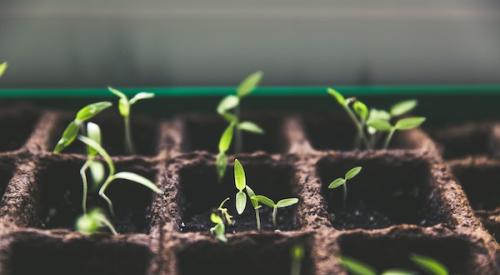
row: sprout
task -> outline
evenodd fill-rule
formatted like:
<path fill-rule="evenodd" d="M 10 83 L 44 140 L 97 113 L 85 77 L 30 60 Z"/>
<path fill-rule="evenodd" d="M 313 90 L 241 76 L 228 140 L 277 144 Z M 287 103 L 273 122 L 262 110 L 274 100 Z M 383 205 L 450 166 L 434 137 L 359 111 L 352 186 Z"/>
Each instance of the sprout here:
<path fill-rule="evenodd" d="M 211 229 L 210 227 L 210 232 L 215 235 L 217 239 L 218 239 L 222 242 L 226 242 L 227 240 L 225 236 L 225 227 L 223 219 L 216 213 L 211 213 L 210 220 L 215 224 Z"/>
<path fill-rule="evenodd" d="M 8 67 L 8 63 L 6 62 L 2 62 L 4 63 L 0 63 L 0 77 L 2 77 L 7 69 Z"/>
<path fill-rule="evenodd" d="M 130 120 L 131 106 L 141 100 L 153 98 L 154 94 L 153 93 L 141 92 L 137 94 L 131 99 L 129 100 L 125 94 L 118 90 L 108 86 L 109 91 L 119 97 L 118 109 L 120 114 L 124 119 L 125 139 L 126 150 L 128 154 L 135 154 L 135 149 L 132 137 L 131 129 L 130 124 Z"/>
<path fill-rule="evenodd" d="M 252 197 L 252 199 L 257 201 L 273 209 L 272 215 L 272 219 L 274 227 L 277 227 L 277 212 L 278 208 L 283 208 L 291 206 L 297 204 L 299 200 L 298 198 L 291 198 L 283 199 L 279 201 L 276 203 L 274 201 L 267 197 L 262 195 L 257 195 Z"/>
<path fill-rule="evenodd" d="M 335 189 L 341 186 L 343 186 L 344 194 L 344 198 L 343 196 L 344 202 L 344 206 L 347 199 L 347 182 L 355 177 L 361 172 L 362 168 L 363 167 L 358 166 L 351 169 L 344 175 L 344 178 L 338 178 L 334 180 L 329 184 L 328 188 L 331 189 Z"/>
<path fill-rule="evenodd" d="M 391 120 L 406 114 L 413 110 L 419 103 L 415 100 L 407 100 L 399 102 L 393 105 L 389 111 L 368 108 L 366 104 L 354 98 L 346 98 L 334 89 L 328 87 L 327 91 L 345 111 L 356 127 L 357 133 L 354 144 L 356 149 L 360 149 L 364 147 L 366 149 L 375 149 L 381 136 L 381 133 L 388 132 L 383 146 L 384 149 L 388 148 L 393 135 L 396 130 L 409 130 L 420 126 L 426 119 L 421 117 L 404 118 L 392 125 Z"/>
<path fill-rule="evenodd" d="M 221 136 L 219 143 L 219 151 L 216 162 L 219 179 L 222 179 L 225 173 L 227 164 L 227 160 L 226 151 L 230 148 L 235 131 L 236 138 L 235 151 L 238 154 L 242 149 L 242 140 L 241 131 L 245 131 L 257 134 L 263 134 L 264 130 L 252 121 L 240 121 L 240 105 L 243 98 L 251 94 L 258 85 L 262 77 L 262 72 L 259 71 L 252 74 L 240 83 L 236 91 L 236 95 L 228 95 L 221 100 L 217 107 L 217 113 L 228 122 L 228 127 L 226 128 Z"/>
<path fill-rule="evenodd" d="M 431 258 L 417 255 L 411 255 L 410 259 L 429 274 L 434 275 L 449 275 L 447 268 L 442 264 L 435 260 Z M 342 265 L 350 274 L 359 275 L 376 275 L 377 273 L 374 268 L 367 264 L 349 257 L 342 256 L 338 259 Z M 406 270 L 402 269 L 389 269 L 379 273 L 382 275 L 413 275 L 420 274 L 419 272 Z"/>
<path fill-rule="evenodd" d="M 105 191 L 114 180 L 121 179 L 131 181 L 137 183 L 146 187 L 158 194 L 163 194 L 163 192 L 152 182 L 146 178 L 134 173 L 130 172 L 120 172 L 116 173 L 116 169 L 114 164 L 110 156 L 100 144 L 89 138 L 83 136 L 79 136 L 78 139 L 94 150 L 103 158 L 106 163 L 108 167 L 108 175 L 106 179 L 100 188 L 98 193 L 107 203 L 110 211 L 114 216 L 114 211 L 112 201 L 106 196 Z"/>
<path fill-rule="evenodd" d="M 244 169 L 241 163 L 235 158 L 234 167 L 234 173 L 235 185 L 238 190 L 236 194 L 236 208 L 239 215 L 243 213 L 246 207 L 247 199 L 247 195 L 250 200 L 255 212 L 257 228 L 259 231 L 261 230 L 260 215 L 259 211 L 260 207 L 258 200 L 254 198 L 256 194 L 246 183 L 246 177 Z"/>
<path fill-rule="evenodd" d="M 291 270 L 290 274 L 293 275 L 300 275 L 301 267 L 303 259 L 305 255 L 304 247 L 301 245 L 297 244 L 292 247 L 290 251 L 291 263 Z"/>
<path fill-rule="evenodd" d="M 376 120 L 368 121 L 368 125 L 381 132 L 388 132 L 384 144 L 383 149 L 387 149 L 394 134 L 398 130 L 400 131 L 413 129 L 419 127 L 427 119 L 424 117 L 409 117 L 398 120 L 393 126 L 389 121 L 380 119 Z"/>
<path fill-rule="evenodd" d="M 108 102 L 97 102 L 86 106 L 79 110 L 74 119 L 65 129 L 62 136 L 56 145 L 53 153 L 59 153 L 74 142 L 78 135 L 85 122 L 91 119 L 106 109 L 112 106 L 112 103 Z"/>
<path fill-rule="evenodd" d="M 114 235 L 118 234 L 110 221 L 106 217 L 100 209 L 97 208 L 92 210 L 88 213 L 86 213 L 79 217 L 76 223 L 76 230 L 85 235 L 91 235 L 97 233 L 98 230 L 102 228 L 107 227 Z"/>
<path fill-rule="evenodd" d="M 235 223 L 234 220 L 232 220 L 233 217 L 229 214 L 228 209 L 224 207 L 224 205 L 228 200 L 229 202 L 230 198 L 225 198 L 227 199 L 223 200 L 217 209 L 217 210 L 221 217 L 223 217 L 223 218 L 228 225 L 232 225 Z"/>
<path fill-rule="evenodd" d="M 88 182 L 86 174 L 89 169 L 93 180 L 94 186 L 97 187 L 101 184 L 104 179 L 104 175 L 105 173 L 103 164 L 100 161 L 94 160 L 98 153 L 91 146 L 87 146 L 87 160 L 84 164 L 80 170 L 80 174 L 82 179 L 83 186 L 82 199 L 82 208 L 84 213 L 87 213 L 87 200 L 88 186 Z M 93 140 L 97 144 L 101 145 L 101 132 L 99 126 L 96 124 L 89 122 L 87 125 L 87 135 L 89 139 Z"/>

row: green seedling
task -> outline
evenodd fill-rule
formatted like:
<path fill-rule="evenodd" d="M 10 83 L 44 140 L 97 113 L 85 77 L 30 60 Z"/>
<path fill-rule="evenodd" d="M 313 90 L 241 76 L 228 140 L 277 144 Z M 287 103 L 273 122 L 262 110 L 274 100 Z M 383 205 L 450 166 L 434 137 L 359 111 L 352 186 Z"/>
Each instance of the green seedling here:
<path fill-rule="evenodd" d="M 431 258 L 417 255 L 413 255 L 409 257 L 415 264 L 424 270 L 431 275 L 449 275 L 447 268 L 442 264 L 435 260 Z M 342 265 L 350 274 L 357 275 L 378 275 L 377 271 L 371 266 L 367 264 L 349 257 L 342 256 L 338 259 Z M 420 274 L 419 272 L 402 269 L 395 269 L 389 269 L 381 272 L 380 275 L 415 275 Z"/>
<path fill-rule="evenodd" d="M 277 214 L 278 208 L 283 208 L 291 206 L 296 204 L 300 201 L 299 200 L 298 198 L 288 198 L 280 200 L 276 203 L 274 201 L 267 197 L 262 195 L 257 195 L 252 197 L 252 199 L 257 201 L 264 205 L 265 205 L 273 209 L 272 215 L 272 219 L 274 227 L 276 228 L 277 226 Z"/>
<path fill-rule="evenodd" d="M 0 77 L 2 77 L 7 69 L 8 67 L 8 63 L 6 62 L 2 62 L 4 63 L 0 63 Z"/>
<path fill-rule="evenodd" d="M 243 99 L 252 93 L 258 85 L 262 78 L 262 72 L 259 71 L 252 74 L 242 81 L 236 90 L 236 95 L 228 95 L 221 100 L 217 107 L 217 113 L 228 122 L 228 125 L 222 134 L 219 143 L 219 151 L 216 162 L 219 179 L 222 179 L 225 173 L 227 165 L 227 156 L 226 154 L 231 145 L 234 135 L 235 137 L 235 152 L 238 153 L 243 149 L 241 131 L 244 131 L 256 134 L 263 134 L 264 130 L 255 123 L 250 121 L 240 121 L 240 105 Z"/>
<path fill-rule="evenodd" d="M 251 203 L 253 208 L 254 208 L 256 220 L 257 228 L 260 232 L 261 228 L 260 215 L 259 210 L 261 207 L 258 201 L 254 198 L 256 194 L 246 183 L 246 177 L 244 169 L 241 163 L 235 158 L 234 167 L 234 175 L 235 185 L 238 191 L 236 194 L 236 209 L 238 214 L 241 215 L 244 211 L 246 207 L 247 201 L 247 197 L 250 198 Z"/>
<path fill-rule="evenodd" d="M 118 107 L 120 115 L 123 117 L 124 123 L 124 127 L 125 131 L 124 133 L 126 150 L 128 154 L 135 154 L 135 148 L 132 137 L 132 132 L 130 124 L 130 120 L 131 108 L 137 102 L 145 99 L 149 99 L 154 97 L 154 93 L 142 92 L 136 94 L 133 98 L 129 100 L 127 96 L 122 92 L 118 90 L 108 86 L 109 91 L 119 97 Z"/>
<path fill-rule="evenodd" d="M 98 232 L 102 228 L 107 227 L 114 235 L 118 234 L 110 221 L 109 221 L 101 210 L 96 208 L 92 210 L 88 213 L 86 213 L 79 217 L 76 223 L 76 230 L 85 235 L 92 235 Z"/>
<path fill-rule="evenodd" d="M 386 138 L 382 148 L 387 149 L 396 130 L 409 130 L 420 126 L 425 120 L 425 118 L 419 117 L 403 118 L 392 125 L 391 121 L 408 113 L 414 109 L 419 103 L 415 100 L 407 100 L 396 103 L 388 111 L 370 108 L 364 103 L 354 98 L 346 98 L 334 89 L 328 87 L 327 91 L 345 111 L 355 126 L 357 133 L 354 144 L 355 149 L 376 149 L 377 145 L 382 133 L 387 133 Z M 412 121 L 417 123 L 412 127 L 406 125 Z"/>
<path fill-rule="evenodd" d="M 302 262 L 305 256 L 305 251 L 303 246 L 298 244 L 292 247 L 290 251 L 291 265 L 290 274 L 293 275 L 300 275 L 301 271 Z"/>
<path fill-rule="evenodd" d="M 389 121 L 380 119 L 369 121 L 368 125 L 381 132 L 386 132 L 388 133 L 385 140 L 383 147 L 385 149 L 387 149 L 393 136 L 396 131 L 401 131 L 413 129 L 418 127 L 425 122 L 426 118 L 422 117 L 409 117 L 398 120 L 393 126 Z"/>
<path fill-rule="evenodd" d="M 93 180 L 94 187 L 96 188 L 102 183 L 104 179 L 105 173 L 104 165 L 99 161 L 95 159 L 98 154 L 96 150 L 89 146 L 87 146 L 87 159 L 86 161 L 80 170 L 80 174 L 82 179 L 83 186 L 82 199 L 82 208 L 84 213 L 87 213 L 87 200 L 88 186 L 87 171 L 90 170 L 90 173 Z M 101 145 L 101 133 L 100 129 L 98 125 L 91 122 L 87 123 L 87 137 L 92 140 L 97 144 Z"/>
<path fill-rule="evenodd" d="M 347 172 L 345 173 L 344 178 L 338 178 L 334 180 L 329 184 L 328 188 L 331 189 L 335 189 L 341 186 L 343 186 L 343 191 L 344 191 L 343 195 L 344 207 L 347 199 L 347 185 L 348 181 L 352 179 L 358 175 L 361 171 L 363 167 L 358 166 L 351 169 Z"/>
<path fill-rule="evenodd" d="M 73 121 L 71 121 L 64 131 L 61 137 L 55 147 L 54 153 L 59 153 L 61 152 L 75 141 L 83 127 L 85 122 L 93 118 L 100 113 L 113 105 L 109 102 L 97 102 L 86 106 L 79 110 L 75 117 Z"/>
<path fill-rule="evenodd" d="M 228 225 L 232 225 L 235 223 L 232 216 L 229 213 L 228 209 L 224 207 L 225 203 L 230 200 L 230 198 L 226 198 L 226 199 L 222 201 L 218 208 L 216 210 L 218 213 Z"/>
<path fill-rule="evenodd" d="M 116 169 L 114 164 L 111 158 L 104 148 L 100 144 L 93 140 L 87 137 L 79 136 L 78 139 L 89 147 L 96 151 L 104 160 L 107 165 L 108 171 L 108 175 L 104 182 L 101 186 L 98 193 L 100 197 L 104 199 L 108 205 L 110 213 L 114 216 L 114 211 L 112 202 L 108 196 L 105 193 L 110 184 L 116 180 L 121 179 L 126 180 L 137 183 L 144 186 L 149 189 L 158 194 L 163 194 L 163 192 L 152 182 L 146 178 L 134 173 L 130 172 L 120 172 L 116 173 Z"/>
<path fill-rule="evenodd" d="M 213 212 L 215 213 L 211 213 L 210 220 L 215 224 L 210 230 L 211 233 L 216 236 L 216 238 L 222 242 L 227 242 L 227 238 L 225 236 L 225 226 L 223 218 L 217 213 Z"/>

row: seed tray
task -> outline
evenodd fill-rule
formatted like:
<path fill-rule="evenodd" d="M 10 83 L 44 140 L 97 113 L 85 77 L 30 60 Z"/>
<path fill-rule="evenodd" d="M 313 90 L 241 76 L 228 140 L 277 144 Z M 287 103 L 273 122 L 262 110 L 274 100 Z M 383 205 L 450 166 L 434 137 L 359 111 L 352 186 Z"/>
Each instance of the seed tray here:
<path fill-rule="evenodd" d="M 152 194 L 147 190 L 124 182 L 112 186 L 109 191 L 118 211 L 113 221 L 122 235 L 99 234 L 87 237 L 73 231 L 73 223 L 79 213 L 81 186 L 79 169 L 85 160 L 83 148 L 75 145 L 64 153 L 57 155 L 50 152 L 72 114 L 63 111 L 11 106 L 0 111 L 0 128 L 9 127 L 11 134 L 1 136 L 0 159 L 0 190 L 3 194 L 0 206 L 0 274 L 156 274 L 160 275 L 237 274 L 290 274 L 289 249 L 296 244 L 302 244 L 306 251 L 301 274 L 347 274 L 337 260 L 337 255 L 347 255 L 364 261 L 380 269 L 391 267 L 413 268 L 407 257 L 412 253 L 430 256 L 444 263 L 453 274 L 498 274 L 500 248 L 494 236 L 498 237 L 499 213 L 498 188 L 500 161 L 495 159 L 495 146 L 488 147 L 477 156 L 472 150 L 462 153 L 457 143 L 468 142 L 466 136 L 488 136 L 488 144 L 496 144 L 495 123 L 485 123 L 486 127 L 452 126 L 454 130 L 431 131 L 413 130 L 396 135 L 394 145 L 388 150 L 362 151 L 349 150 L 354 132 L 342 116 L 318 114 L 256 113 L 247 115 L 270 130 L 266 139 L 252 137 L 244 138 L 245 152 L 237 155 L 247 171 L 247 181 L 257 191 L 278 198 L 294 195 L 300 199 L 300 204 L 280 212 L 279 231 L 271 230 L 269 213 L 262 211 L 263 231 L 257 232 L 252 218 L 245 215 L 235 217 L 238 225 L 228 228 L 228 244 L 221 243 L 208 233 L 208 211 L 226 197 L 234 197 L 231 164 L 221 184 L 217 182 L 215 170 L 215 149 L 224 125 L 215 115 L 185 114 L 166 119 L 138 116 L 134 118 L 136 142 L 139 146 L 137 155 L 123 156 L 123 144 L 108 142 L 121 139 L 121 120 L 115 115 L 102 115 L 95 121 L 103 126 L 104 143 L 118 166 L 145 175 L 165 192 L 161 195 Z M 362 165 L 365 171 L 351 183 L 347 207 L 340 207 L 341 190 L 327 191 L 326 184 L 354 165 Z M 331 121 L 337 121 L 345 131 L 337 131 L 331 127 Z M 231 200 L 227 206 L 234 210 Z"/>

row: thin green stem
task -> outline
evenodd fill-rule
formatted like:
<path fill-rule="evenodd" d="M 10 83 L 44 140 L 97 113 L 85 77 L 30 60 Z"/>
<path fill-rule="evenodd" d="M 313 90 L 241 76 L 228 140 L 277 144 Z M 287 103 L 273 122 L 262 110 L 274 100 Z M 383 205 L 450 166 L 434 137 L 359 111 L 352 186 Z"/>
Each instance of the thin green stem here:
<path fill-rule="evenodd" d="M 130 116 L 125 116 L 124 119 L 125 137 L 126 152 L 129 154 L 133 154 L 135 153 L 135 149 L 134 144 L 132 138 L 132 136 L 130 124 Z"/>
<path fill-rule="evenodd" d="M 389 146 L 391 140 L 396 130 L 396 128 L 392 128 L 390 132 L 388 134 L 385 140 L 383 149 L 387 149 Z"/>
<path fill-rule="evenodd" d="M 91 160 L 87 160 L 84 164 L 80 170 L 80 174 L 82 179 L 83 188 L 82 193 L 82 205 L 83 213 L 86 214 L 87 212 L 87 205 L 86 207 L 88 188 L 88 182 L 86 174 L 88 168 L 90 164 Z"/>
<path fill-rule="evenodd" d="M 274 227 L 277 228 L 277 209 L 278 209 L 276 206 L 274 207 L 273 208 L 272 218 Z"/>
<path fill-rule="evenodd" d="M 347 180 L 343 185 L 343 204 L 344 208 L 346 207 L 347 193 Z"/>
<path fill-rule="evenodd" d="M 106 180 L 102 186 L 99 191 L 99 196 L 100 196 L 107 202 L 111 215 L 115 215 L 112 201 L 106 196 L 105 192 L 107 188 L 111 183 L 114 179 L 114 177 L 113 176 L 109 176 Z"/>
<path fill-rule="evenodd" d="M 259 209 L 257 208 L 255 208 L 255 212 L 257 227 L 258 231 L 261 231 L 261 225 L 260 218 Z"/>
<path fill-rule="evenodd" d="M 112 224 L 108 219 L 104 217 L 100 217 L 99 220 L 111 231 L 113 235 L 118 235 L 117 231 L 116 230 Z"/>
<path fill-rule="evenodd" d="M 239 125 L 237 125 L 235 127 L 236 134 L 235 132 L 235 153 L 238 154 L 243 150 L 243 142 L 242 133 L 238 126 Z M 240 106 L 238 105 L 235 110 L 235 112 L 237 119 L 237 124 L 240 122 Z"/>
<path fill-rule="evenodd" d="M 356 117 L 354 113 L 352 111 L 348 106 L 343 106 L 343 107 L 348 115 L 351 119 L 355 125 L 355 126 L 357 129 L 357 134 L 359 138 L 363 143 L 365 145 L 366 149 L 370 149 L 370 145 L 366 138 L 365 134 L 364 133 L 363 127 L 361 123 Z M 361 148 L 356 148 L 359 149 Z"/>
<path fill-rule="evenodd" d="M 292 261 L 291 270 L 291 275 L 300 275 L 301 267 L 301 261 L 297 259 L 293 259 Z"/>

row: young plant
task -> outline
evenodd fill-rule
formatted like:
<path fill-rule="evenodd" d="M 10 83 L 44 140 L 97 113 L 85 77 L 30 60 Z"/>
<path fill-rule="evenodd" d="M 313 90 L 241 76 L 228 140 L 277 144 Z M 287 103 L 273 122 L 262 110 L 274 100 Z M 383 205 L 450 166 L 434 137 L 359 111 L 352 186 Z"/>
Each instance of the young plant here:
<path fill-rule="evenodd" d="M 243 99 L 244 98 L 252 93 L 258 85 L 262 78 L 262 72 L 258 71 L 249 76 L 241 82 L 236 91 L 236 95 L 228 95 L 221 100 L 217 108 L 217 113 L 228 122 L 228 124 L 221 137 L 219 143 L 219 151 L 216 162 L 219 179 L 223 177 L 225 173 L 227 165 L 227 157 L 226 152 L 230 148 L 234 135 L 235 137 L 235 152 L 238 153 L 242 150 L 243 144 L 241 131 L 244 131 L 256 134 L 263 134 L 264 130 L 252 121 L 240 121 L 240 105 Z"/>
<path fill-rule="evenodd" d="M 348 181 L 352 179 L 358 175 L 361 171 L 363 167 L 358 166 L 351 169 L 347 172 L 345 173 L 344 178 L 338 178 L 334 180 L 329 184 L 328 188 L 331 189 L 335 189 L 341 186 L 343 186 L 343 191 L 344 191 L 343 195 L 343 199 L 344 205 L 344 207 L 347 199 L 347 185 Z"/>
<path fill-rule="evenodd" d="M 291 263 L 290 275 L 300 275 L 302 262 L 304 258 L 305 254 L 304 247 L 301 245 L 297 244 L 292 247 L 290 251 Z"/>
<path fill-rule="evenodd" d="M 149 99 L 154 97 L 154 93 L 141 92 L 137 94 L 131 99 L 129 100 L 127 96 L 122 92 L 118 90 L 108 86 L 109 91 L 119 97 L 118 107 L 120 115 L 123 117 L 124 122 L 124 126 L 125 132 L 124 132 L 126 151 L 129 154 L 135 154 L 135 147 L 133 142 L 130 121 L 131 107 L 140 100 Z"/>
<path fill-rule="evenodd" d="M 222 201 L 218 208 L 216 210 L 217 212 L 223 219 L 228 225 L 232 225 L 235 223 L 232 216 L 229 213 L 228 209 L 224 207 L 224 205 L 228 200 L 229 202 L 230 198 L 226 198 L 226 199 Z"/>
<path fill-rule="evenodd" d="M 90 147 L 98 153 L 104 160 L 108 167 L 108 175 L 104 182 L 101 186 L 98 193 L 100 197 L 104 199 L 108 205 L 110 213 L 114 216 L 114 211 L 112 202 L 108 196 L 105 193 L 110 184 L 116 180 L 121 179 L 131 181 L 139 184 L 144 186 L 149 189 L 158 194 L 163 194 L 163 192 L 152 182 L 146 178 L 134 173 L 130 172 L 117 172 L 114 164 L 110 156 L 100 144 L 89 138 L 83 136 L 79 136 L 78 139 L 85 144 Z"/>
<path fill-rule="evenodd" d="M 258 201 L 254 198 L 256 194 L 246 183 L 246 177 L 244 169 L 241 163 L 235 158 L 234 167 L 234 173 L 235 185 L 238 190 L 236 194 L 236 206 L 237 212 L 240 216 L 244 212 L 247 202 L 247 197 L 250 198 L 251 203 L 253 208 L 254 208 L 256 220 L 257 228 L 260 232 L 261 228 L 260 215 L 259 210 L 261 207 Z"/>
<path fill-rule="evenodd" d="M 59 153 L 63 151 L 67 147 L 73 143 L 77 137 L 84 126 L 85 122 L 93 118 L 100 113 L 113 105 L 109 102 L 98 102 L 96 103 L 90 104 L 84 107 L 78 111 L 74 119 L 69 124 L 64 131 L 61 138 L 59 140 L 54 149 L 54 153 Z"/>
<path fill-rule="evenodd" d="M 4 63 L 0 63 L 0 77 L 2 77 L 7 69 L 8 65 L 8 63 L 6 62 L 2 62 Z"/>
<path fill-rule="evenodd" d="M 225 226 L 223 218 L 217 213 L 213 212 L 210 217 L 211 221 L 215 224 L 211 229 L 210 227 L 210 232 L 219 240 L 222 242 L 227 242 L 227 238 L 225 236 Z"/>
<path fill-rule="evenodd" d="M 409 130 L 420 126 L 426 119 L 422 117 L 414 117 L 406 118 L 399 120 L 404 124 L 408 123 L 405 119 L 410 119 L 417 123 L 412 127 L 401 125 L 401 128 L 396 127 L 399 121 L 392 125 L 391 121 L 408 113 L 414 109 L 419 103 L 415 100 L 407 100 L 396 103 L 391 107 L 389 111 L 368 108 L 367 105 L 355 98 L 346 98 L 336 90 L 328 87 L 327 91 L 329 95 L 333 97 L 349 116 L 355 126 L 357 133 L 354 144 L 356 149 L 375 149 L 381 136 L 381 133 L 387 133 L 383 148 L 388 148 L 393 135 L 396 130 Z"/>
<path fill-rule="evenodd" d="M 98 232 L 102 228 L 107 227 L 114 235 L 118 234 L 110 221 L 106 217 L 100 209 L 97 208 L 92 210 L 88 213 L 86 213 L 79 217 L 76 223 L 76 230 L 85 235 L 92 235 Z"/>
<path fill-rule="evenodd" d="M 424 270 L 431 275 L 448 275 L 449 273 L 447 269 L 444 265 L 437 261 L 431 258 L 417 255 L 411 255 L 410 260 L 414 262 L 418 266 Z M 367 264 L 349 257 L 342 256 L 338 259 L 342 265 L 350 274 L 357 275 L 378 275 L 377 271 L 371 266 Z M 389 269 L 381 272 L 380 275 L 415 275 L 420 273 L 413 271 L 402 269 L 397 269 Z"/>
<path fill-rule="evenodd" d="M 92 178 L 95 189 L 101 184 L 104 179 L 105 173 L 104 165 L 99 161 L 95 159 L 98 154 L 96 150 L 89 146 L 87 146 L 87 159 L 86 161 L 80 170 L 80 174 L 82 179 L 83 188 L 82 197 L 82 208 L 84 213 L 87 213 L 87 200 L 88 186 L 87 171 L 90 170 L 90 174 Z M 101 146 L 101 133 L 100 129 L 98 125 L 91 122 L 87 123 L 87 137 L 95 142 Z"/>
<path fill-rule="evenodd" d="M 276 228 L 277 226 L 277 214 L 278 208 L 283 208 L 291 206 L 296 204 L 300 201 L 299 200 L 298 198 L 288 198 L 280 200 L 276 203 L 274 201 L 267 197 L 262 195 L 257 195 L 252 197 L 252 199 L 257 201 L 273 209 L 272 215 L 272 219 L 274 227 Z"/>
<path fill-rule="evenodd" d="M 387 149 L 393 136 L 396 131 L 401 131 L 413 129 L 418 127 L 425 122 L 426 118 L 422 117 L 408 117 L 410 118 L 405 118 L 398 120 L 393 126 L 389 121 L 380 119 L 369 121 L 368 125 L 381 132 L 386 132 L 388 133 L 385 140 L 383 147 L 385 149 Z"/>

